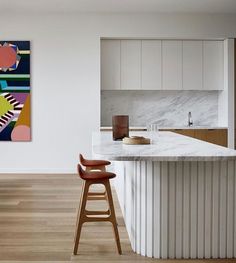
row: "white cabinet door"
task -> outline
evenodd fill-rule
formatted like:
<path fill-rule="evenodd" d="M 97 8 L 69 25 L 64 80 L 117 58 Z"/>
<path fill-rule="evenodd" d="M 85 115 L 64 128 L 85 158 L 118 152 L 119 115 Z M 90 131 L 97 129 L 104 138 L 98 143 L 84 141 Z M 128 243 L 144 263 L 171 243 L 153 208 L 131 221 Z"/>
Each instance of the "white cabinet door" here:
<path fill-rule="evenodd" d="M 141 89 L 141 40 L 121 40 L 121 89 L 124 90 L 137 90 Z"/>
<path fill-rule="evenodd" d="M 223 66 L 224 68 L 224 54 L 223 41 L 203 41 L 203 89 L 206 90 L 222 90 L 224 87 Z"/>
<path fill-rule="evenodd" d="M 163 90 L 181 90 L 182 88 L 182 41 L 168 40 L 163 40 L 162 42 L 163 60 L 162 64 L 163 70 Z"/>
<path fill-rule="evenodd" d="M 183 41 L 183 89 L 186 90 L 202 90 L 203 74 L 202 64 L 203 62 L 203 42 L 201 41 L 191 41 L 185 40 L 187 41 Z"/>
<path fill-rule="evenodd" d="M 102 40 L 101 43 L 101 89 L 104 90 L 116 90 L 120 89 L 120 40 Z"/>
<path fill-rule="evenodd" d="M 146 90 L 160 90 L 162 89 L 161 85 L 162 81 L 161 79 L 162 75 L 162 62 L 161 64 L 162 54 L 161 41 L 159 40 L 142 40 L 142 69 L 141 75 L 142 73 L 141 80 L 142 84 L 141 85 L 141 89 Z"/>

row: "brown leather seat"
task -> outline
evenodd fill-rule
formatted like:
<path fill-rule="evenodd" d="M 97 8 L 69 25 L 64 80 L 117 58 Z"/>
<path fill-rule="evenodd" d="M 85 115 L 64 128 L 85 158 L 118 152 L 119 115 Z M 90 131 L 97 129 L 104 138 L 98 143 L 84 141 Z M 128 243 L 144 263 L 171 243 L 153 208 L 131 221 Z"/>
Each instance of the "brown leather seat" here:
<path fill-rule="evenodd" d="M 83 166 L 88 167 L 96 167 L 109 165 L 112 163 L 106 160 L 91 160 L 85 159 L 82 155 L 82 154 L 79 155 L 80 159 L 80 162 Z"/>
<path fill-rule="evenodd" d="M 110 179 L 116 177 L 116 174 L 110 172 L 106 172 L 96 171 L 88 172 L 84 170 L 83 169 L 79 163 L 78 165 L 78 172 L 80 176 L 83 180 L 91 180 L 106 179 Z"/>

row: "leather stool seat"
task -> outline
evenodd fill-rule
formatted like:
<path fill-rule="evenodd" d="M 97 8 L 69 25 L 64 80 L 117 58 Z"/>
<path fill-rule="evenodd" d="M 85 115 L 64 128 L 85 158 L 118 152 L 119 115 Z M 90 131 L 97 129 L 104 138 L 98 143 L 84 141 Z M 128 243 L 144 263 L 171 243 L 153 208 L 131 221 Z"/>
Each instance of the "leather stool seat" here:
<path fill-rule="evenodd" d="M 106 160 L 93 160 L 85 159 L 82 154 L 79 155 L 80 161 L 80 163 L 85 167 L 86 167 L 87 172 L 88 171 L 94 170 L 96 169 L 104 171 L 106 170 L 106 166 L 111 164 L 111 162 Z"/>
<path fill-rule="evenodd" d="M 110 179 L 116 177 L 116 174 L 110 172 L 106 172 L 94 171 L 88 172 L 83 170 L 80 164 L 78 164 L 78 170 L 80 175 L 83 180 L 91 180 L 106 179 Z"/>

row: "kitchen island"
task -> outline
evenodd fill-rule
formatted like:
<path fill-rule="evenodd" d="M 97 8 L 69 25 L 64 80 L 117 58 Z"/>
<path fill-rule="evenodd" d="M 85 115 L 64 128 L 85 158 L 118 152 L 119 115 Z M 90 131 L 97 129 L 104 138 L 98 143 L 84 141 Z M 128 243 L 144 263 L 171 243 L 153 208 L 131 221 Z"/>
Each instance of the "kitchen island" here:
<path fill-rule="evenodd" d="M 236 180 L 235 176 L 236 166 L 236 151 L 188 137 L 170 132 L 160 132 L 152 137 L 152 145 L 123 145 L 121 141 L 113 141 L 111 132 L 99 132 L 93 134 L 93 153 L 95 158 L 102 158 L 114 161 L 114 168 L 117 176 L 115 180 L 115 187 L 133 250 L 137 253 L 145 256 L 157 258 L 236 258 Z M 134 132 L 130 135 L 139 135 L 149 137 L 149 132 Z"/>

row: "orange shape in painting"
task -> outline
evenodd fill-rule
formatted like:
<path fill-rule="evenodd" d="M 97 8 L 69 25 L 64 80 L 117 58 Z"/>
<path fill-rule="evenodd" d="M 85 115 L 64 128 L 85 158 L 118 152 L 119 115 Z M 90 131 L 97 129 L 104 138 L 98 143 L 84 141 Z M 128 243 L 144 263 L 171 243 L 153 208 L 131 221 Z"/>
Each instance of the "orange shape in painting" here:
<path fill-rule="evenodd" d="M 25 125 L 30 127 L 30 95 L 28 95 L 26 99 L 23 107 L 17 122 L 16 121 L 15 127 L 19 125 Z"/>
<path fill-rule="evenodd" d="M 0 68 L 9 68 L 15 64 L 16 62 L 17 56 L 16 52 L 12 47 L 6 46 L 0 46 Z"/>
<path fill-rule="evenodd" d="M 25 125 L 18 125 L 18 126 L 14 128 L 11 134 L 12 141 L 30 141 L 31 137 L 30 127 L 29 127 Z"/>

